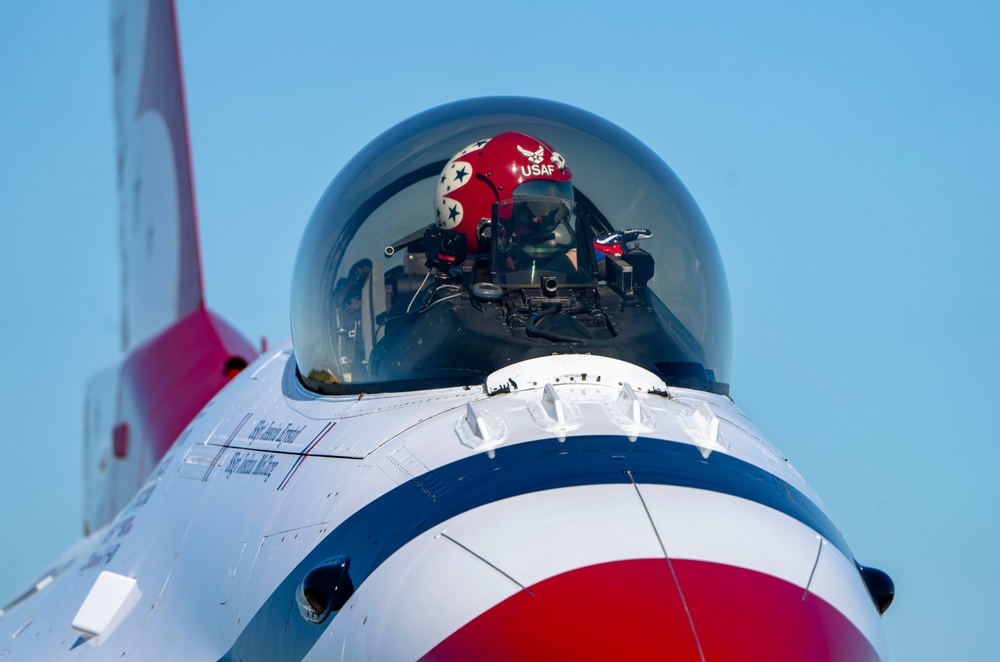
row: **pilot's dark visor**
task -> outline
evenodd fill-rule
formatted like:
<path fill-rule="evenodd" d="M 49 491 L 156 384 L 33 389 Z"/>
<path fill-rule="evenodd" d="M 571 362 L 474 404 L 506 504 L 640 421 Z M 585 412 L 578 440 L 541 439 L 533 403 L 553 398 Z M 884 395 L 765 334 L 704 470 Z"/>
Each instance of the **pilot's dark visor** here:
<path fill-rule="evenodd" d="M 514 220 L 521 225 L 537 230 L 551 230 L 556 224 L 565 220 L 571 215 L 574 206 L 572 185 L 568 182 L 559 182 L 536 180 L 521 184 L 515 189 L 513 197 L 501 201 L 501 218 Z"/>

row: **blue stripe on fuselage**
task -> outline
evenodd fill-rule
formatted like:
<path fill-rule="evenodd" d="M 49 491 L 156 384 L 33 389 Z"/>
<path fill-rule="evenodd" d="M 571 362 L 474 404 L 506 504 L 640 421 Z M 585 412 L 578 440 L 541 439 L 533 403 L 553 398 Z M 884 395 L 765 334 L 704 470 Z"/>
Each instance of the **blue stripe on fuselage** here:
<path fill-rule="evenodd" d="M 459 514 L 502 499 L 544 490 L 587 485 L 631 483 L 630 472 L 637 483 L 678 486 L 709 490 L 753 501 L 785 514 L 809 526 L 853 560 L 844 538 L 821 509 L 798 490 L 765 470 L 718 451 L 706 459 L 691 444 L 644 438 L 631 442 L 624 436 L 574 436 L 561 443 L 553 438 L 500 447 L 492 460 L 482 452 L 430 471 L 396 487 L 355 512 L 321 541 L 277 588 L 245 628 L 223 660 L 281 659 L 300 660 L 307 654 L 333 618 L 322 625 L 312 625 L 300 617 L 294 605 L 296 587 L 307 572 L 330 556 L 350 556 L 350 575 L 356 588 L 384 561 L 417 536 Z"/>

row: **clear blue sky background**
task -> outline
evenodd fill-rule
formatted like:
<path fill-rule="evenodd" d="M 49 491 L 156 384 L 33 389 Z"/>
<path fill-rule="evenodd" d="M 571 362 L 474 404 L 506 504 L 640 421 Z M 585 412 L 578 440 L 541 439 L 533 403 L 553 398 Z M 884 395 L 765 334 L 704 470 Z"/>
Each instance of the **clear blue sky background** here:
<path fill-rule="evenodd" d="M 179 1 L 208 302 L 251 338 L 285 339 L 291 267 L 304 222 L 327 183 L 357 150 L 393 123 L 439 103 L 482 94 L 523 94 L 560 100 L 601 114 L 644 140 L 668 162 L 695 195 L 714 232 L 727 268 L 734 310 L 735 356 L 732 395 L 819 492 L 861 562 L 886 569 L 897 581 L 898 599 L 883 619 L 896 660 L 995 659 L 999 579 L 997 474 L 1000 467 L 997 419 L 1000 189 L 1000 4 L 983 2 L 695 3 L 487 3 L 202 3 Z M 85 379 L 117 358 L 119 295 L 109 21 L 105 2 L 0 3 L 0 541 L 0 593 L 4 599 L 80 535 L 82 410 Z"/>

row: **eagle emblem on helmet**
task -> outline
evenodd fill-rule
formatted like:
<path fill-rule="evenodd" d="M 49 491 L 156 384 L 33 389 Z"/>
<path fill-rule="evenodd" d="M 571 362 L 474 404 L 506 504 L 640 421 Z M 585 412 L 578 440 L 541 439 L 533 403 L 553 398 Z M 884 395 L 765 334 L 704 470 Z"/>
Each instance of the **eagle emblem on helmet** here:
<path fill-rule="evenodd" d="M 532 164 L 540 164 L 544 158 L 544 146 L 540 146 L 538 150 L 533 152 L 525 149 L 518 145 L 517 146 L 518 151 L 529 160 Z"/>

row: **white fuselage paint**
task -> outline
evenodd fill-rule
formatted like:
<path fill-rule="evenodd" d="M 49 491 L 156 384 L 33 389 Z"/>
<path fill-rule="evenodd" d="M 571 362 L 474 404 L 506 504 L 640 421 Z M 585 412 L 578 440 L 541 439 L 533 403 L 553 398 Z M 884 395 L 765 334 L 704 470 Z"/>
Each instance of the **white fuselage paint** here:
<path fill-rule="evenodd" d="M 647 393 L 657 380 L 644 370 L 612 360 L 577 356 L 562 377 L 552 372 L 552 360 L 527 361 L 496 374 L 517 376 L 518 389 L 489 396 L 479 387 L 358 396 L 320 396 L 303 388 L 296 377 L 289 344 L 259 358 L 216 397 L 190 425 L 130 503 L 113 522 L 73 548 L 52 567 L 64 567 L 33 596 L 0 617 L 0 651 L 21 659 L 155 659 L 167 649 L 173 659 L 220 659 L 298 564 L 341 523 L 377 498 L 427 472 L 491 450 L 564 435 L 567 449 L 578 435 L 635 436 L 623 408 L 622 382 L 635 382 L 643 438 L 697 444 L 689 419 L 703 402 L 720 421 L 716 449 L 770 473 L 822 508 L 802 478 L 725 396 L 660 386 L 661 394 Z M 711 561 L 772 575 L 825 599 L 861 631 L 884 659 L 886 649 L 876 610 L 851 559 L 803 523 L 759 503 L 704 489 L 637 482 L 598 484 L 535 491 L 486 503 L 444 520 L 405 543 L 378 566 L 325 629 L 305 659 L 418 659 L 459 627 L 525 587 L 573 569 L 624 558 L 667 558 Z M 102 570 L 136 579 L 142 597 L 112 633 L 96 646 L 78 642 L 70 623 Z M 573 430 L 555 431 L 545 412 L 546 383 L 573 418 Z M 471 410 L 498 434 L 485 449 L 469 446 Z M 588 381 L 568 379 L 576 372 L 588 372 Z M 300 618 L 292 605 L 289 618 Z"/>

